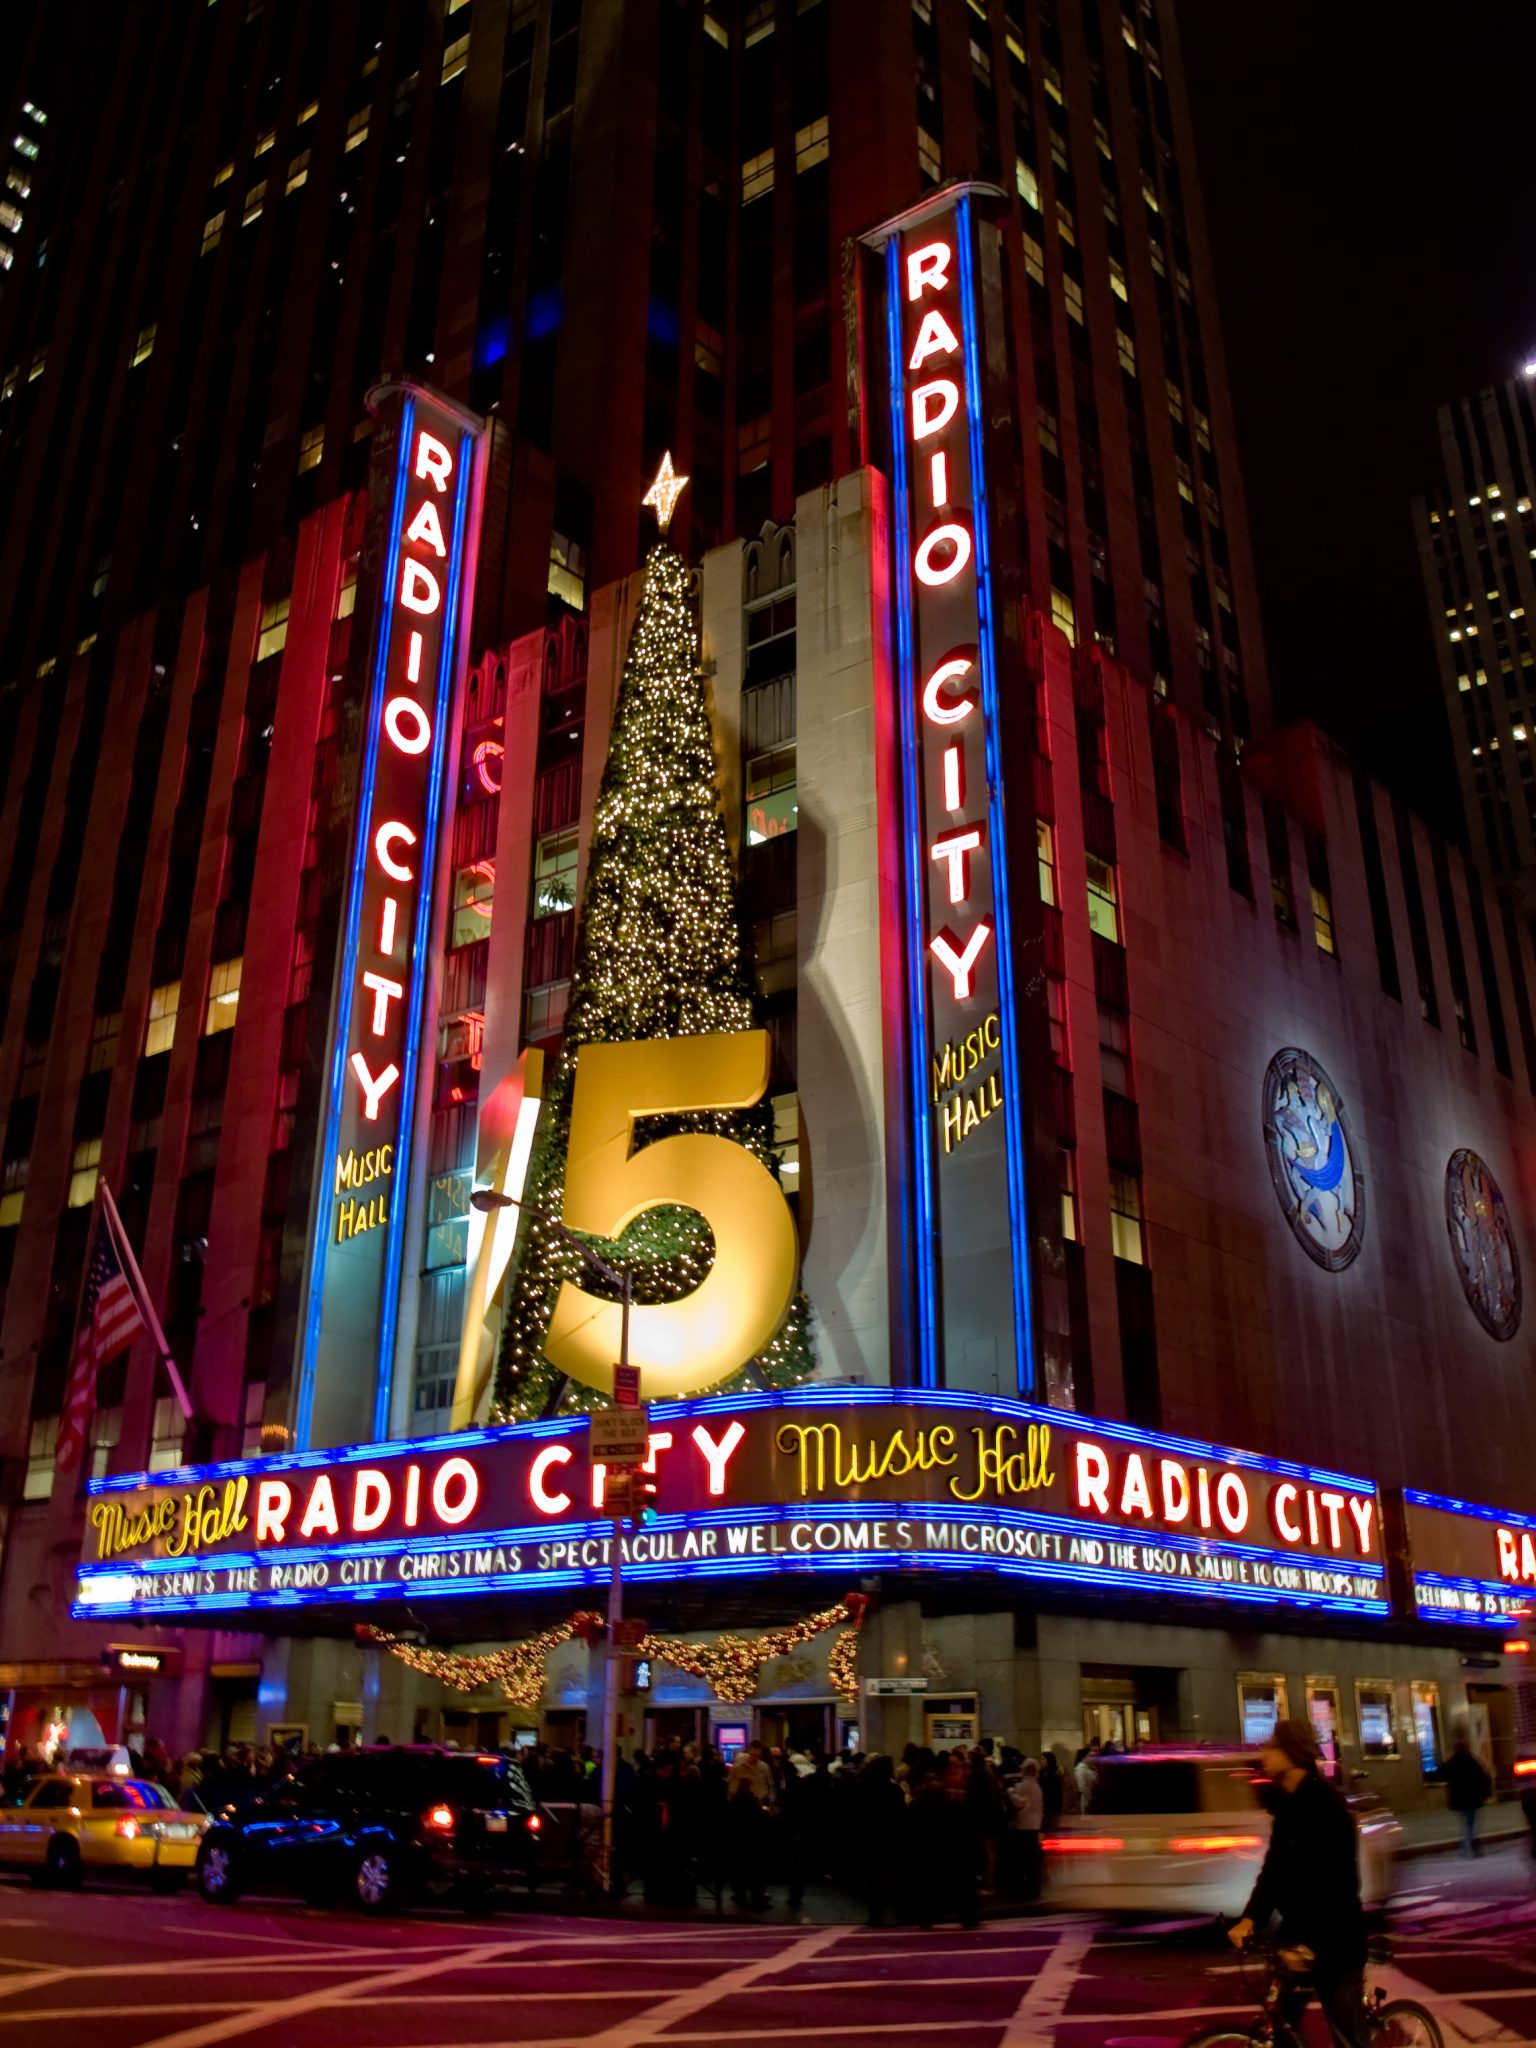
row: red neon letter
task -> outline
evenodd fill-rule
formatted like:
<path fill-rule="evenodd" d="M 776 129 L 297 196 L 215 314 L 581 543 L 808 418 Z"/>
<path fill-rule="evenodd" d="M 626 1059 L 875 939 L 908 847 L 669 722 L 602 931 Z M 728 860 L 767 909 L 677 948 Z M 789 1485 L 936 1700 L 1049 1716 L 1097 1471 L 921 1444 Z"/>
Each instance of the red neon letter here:
<path fill-rule="evenodd" d="M 1371 1530 L 1375 1507 L 1374 1498 L 1369 1496 L 1351 1496 L 1347 1503 L 1350 1515 L 1356 1526 L 1361 1556 L 1368 1556 L 1371 1548 Z"/>
<path fill-rule="evenodd" d="M 924 290 L 942 291 L 946 286 L 952 254 L 950 246 L 939 241 L 923 246 L 907 256 L 908 302 L 918 299 Z"/>
<path fill-rule="evenodd" d="M 380 937 L 378 950 L 382 955 L 389 956 L 393 953 L 395 942 L 395 932 L 398 907 L 397 899 L 391 895 L 384 899 L 381 915 Z"/>
<path fill-rule="evenodd" d="M 947 930 L 941 932 L 930 941 L 930 949 L 952 975 L 954 999 L 958 1001 L 969 997 L 972 992 L 971 971 L 991 934 L 991 925 L 985 920 L 980 920 L 963 950 L 959 950 Z"/>
<path fill-rule="evenodd" d="M 968 529 L 957 523 L 946 523 L 935 528 L 921 541 L 915 554 L 913 568 L 917 579 L 931 587 L 939 587 L 951 581 L 963 571 L 970 559 L 972 542 Z M 953 546 L 954 554 L 947 566 L 935 567 L 933 559 L 935 553 L 944 543 Z"/>
<path fill-rule="evenodd" d="M 1188 1519 L 1191 1509 L 1191 1491 L 1187 1473 L 1178 1462 L 1165 1458 L 1160 1463 L 1160 1472 L 1163 1520 L 1173 1524 L 1178 1524 Z"/>
<path fill-rule="evenodd" d="M 372 1026 L 373 1035 L 384 1035 L 387 1028 L 389 1000 L 403 996 L 403 984 L 367 970 L 362 976 L 365 986 L 374 992 L 374 1002 Z"/>
<path fill-rule="evenodd" d="M 953 814 L 963 808 L 965 793 L 964 758 L 962 746 L 953 743 L 945 749 L 942 759 L 945 808 Z"/>
<path fill-rule="evenodd" d="M 1122 1514 L 1138 1513 L 1150 1521 L 1153 1514 L 1153 1507 L 1145 1464 L 1140 1453 L 1132 1451 L 1128 1456 L 1121 1489 L 1120 1510 Z"/>
<path fill-rule="evenodd" d="M 935 509 L 946 507 L 949 502 L 947 471 L 947 456 L 941 451 L 933 455 L 930 460 L 931 499 Z"/>
<path fill-rule="evenodd" d="M 723 1495 L 726 1490 L 726 1469 L 728 1461 L 745 1437 L 745 1427 L 738 1421 L 733 1421 L 717 1444 L 702 1424 L 696 1425 L 692 1432 L 692 1439 L 705 1458 L 709 1471 L 708 1490 L 711 1495 Z"/>
<path fill-rule="evenodd" d="M 1286 1542 L 1297 1543 L 1301 1541 L 1302 1533 L 1300 1526 L 1293 1520 L 1292 1513 L 1298 1498 L 1298 1488 L 1292 1482 L 1284 1482 L 1276 1487 L 1270 1501 L 1270 1515 L 1277 1532 Z"/>
<path fill-rule="evenodd" d="M 1248 1525 L 1249 1515 L 1249 1501 L 1245 1484 L 1235 1472 L 1224 1472 L 1217 1483 L 1216 1502 L 1218 1515 L 1229 1532 L 1235 1535 L 1241 1534 Z"/>
<path fill-rule="evenodd" d="M 369 1533 L 379 1528 L 388 1516 L 391 1504 L 391 1489 L 386 1473 L 376 1468 L 362 1468 L 356 1474 L 351 1518 L 352 1532 L 358 1534 Z"/>
<path fill-rule="evenodd" d="M 974 655 L 966 654 L 945 659 L 932 673 L 923 688 L 922 705 L 925 716 L 932 722 L 942 725 L 954 724 L 963 721 L 975 707 L 974 693 L 966 692 L 951 702 L 941 700 L 939 693 L 945 683 L 966 674 L 974 665 Z"/>
<path fill-rule="evenodd" d="M 474 752 L 473 763 L 483 787 L 490 793 L 499 793 L 502 786 L 500 764 L 504 756 L 504 746 L 499 742 L 485 740 L 478 743 Z M 497 772 L 493 780 L 489 765 L 493 758 L 498 764 Z"/>
<path fill-rule="evenodd" d="M 940 379 L 914 388 L 911 393 L 912 427 L 914 440 L 920 441 L 939 431 L 954 417 L 959 405 L 959 388 L 952 380 Z"/>
<path fill-rule="evenodd" d="M 409 635 L 407 666 L 407 680 L 413 684 L 419 682 L 422 647 L 422 636 L 419 630 L 412 629 Z"/>
<path fill-rule="evenodd" d="M 414 871 L 394 859 L 389 849 L 397 843 L 413 847 L 417 842 L 417 836 L 412 829 L 400 822 L 387 822 L 380 826 L 375 835 L 374 846 L 376 857 L 383 871 L 394 879 L 404 882 L 415 879 Z"/>
<path fill-rule="evenodd" d="M 440 558 L 445 557 L 446 551 L 437 510 L 430 500 L 424 500 L 406 531 L 405 538 L 407 542 L 430 548 Z"/>
<path fill-rule="evenodd" d="M 953 905 L 964 901 L 969 891 L 969 854 L 982 845 L 982 832 L 973 825 L 944 835 L 931 846 L 930 856 L 933 861 L 948 861 L 949 900 Z"/>
<path fill-rule="evenodd" d="M 384 714 L 384 726 L 389 738 L 400 752 L 413 756 L 425 752 L 431 745 L 432 732 L 427 713 L 416 700 L 401 695 L 388 700 Z"/>
<path fill-rule="evenodd" d="M 399 597 L 402 604 L 423 615 L 431 615 L 437 611 L 441 602 L 441 591 L 433 573 L 412 558 L 404 559 Z"/>
<path fill-rule="evenodd" d="M 568 1511 L 572 1504 L 570 1494 L 550 1492 L 545 1484 L 546 1476 L 554 1466 L 570 1463 L 574 1454 L 568 1446 L 554 1443 L 541 1451 L 531 1464 L 529 1480 L 530 1493 L 534 1506 L 545 1515 L 557 1516 Z"/>
<path fill-rule="evenodd" d="M 391 1062 L 377 1078 L 371 1073 L 364 1055 L 359 1051 L 352 1054 L 350 1063 L 364 1092 L 364 1115 L 369 1120 L 377 1120 L 380 1103 L 387 1092 L 400 1078 L 400 1069 Z"/>
<path fill-rule="evenodd" d="M 430 479 L 439 493 L 446 491 L 453 466 L 453 457 L 446 445 L 424 430 L 418 438 L 415 472 L 416 479 Z"/>
<path fill-rule="evenodd" d="M 309 1537 L 321 1528 L 333 1537 L 339 1535 L 339 1521 L 332 1482 L 329 1476 L 323 1473 L 315 1480 L 299 1529 L 300 1537 Z"/>
<path fill-rule="evenodd" d="M 447 1526 L 457 1526 L 468 1519 L 477 1505 L 480 1488 L 479 1476 L 474 1466 L 464 1457 L 453 1457 L 446 1460 L 434 1476 L 431 1493 L 432 1508 L 438 1519 Z M 457 1502 L 449 1504 L 449 1486 L 456 1482 L 462 1491 Z"/>
<path fill-rule="evenodd" d="M 936 309 L 930 309 L 924 317 L 908 366 L 909 371 L 920 369 L 929 356 L 940 353 L 951 354 L 959 350 L 959 342 L 943 314 Z"/>
<path fill-rule="evenodd" d="M 1075 1477 L 1077 1506 L 1096 1507 L 1103 1514 L 1109 1514 L 1107 1490 L 1110 1473 L 1109 1461 L 1104 1451 L 1096 1444 L 1080 1441 L 1075 1446 Z"/>
<path fill-rule="evenodd" d="M 284 1481 L 277 1479 L 264 1479 L 257 1484 L 255 1540 L 258 1544 L 264 1542 L 283 1542 L 285 1534 L 285 1524 L 292 1505 L 291 1489 Z"/>

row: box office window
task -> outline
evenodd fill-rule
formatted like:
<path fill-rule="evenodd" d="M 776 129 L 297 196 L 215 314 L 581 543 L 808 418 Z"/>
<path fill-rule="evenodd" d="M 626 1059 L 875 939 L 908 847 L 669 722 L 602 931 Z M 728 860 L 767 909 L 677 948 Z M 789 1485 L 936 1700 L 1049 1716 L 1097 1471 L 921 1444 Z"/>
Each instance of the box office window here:
<path fill-rule="evenodd" d="M 1398 1750 L 1394 1722 L 1394 1692 L 1390 1681 L 1361 1681 L 1354 1686 L 1362 1756 L 1366 1758 L 1387 1759 L 1398 1757 Z"/>
<path fill-rule="evenodd" d="M 1413 1682 L 1411 1696 L 1415 1744 L 1422 1773 L 1426 1780 L 1440 1776 L 1445 1761 L 1439 1687 L 1435 1682 Z"/>
<path fill-rule="evenodd" d="M 1330 1677 L 1309 1677 L 1306 1682 L 1308 1720 L 1319 1749 L 1323 1772 L 1330 1777 L 1337 1777 L 1340 1763 L 1340 1711 L 1338 1686 Z"/>
<path fill-rule="evenodd" d="M 1240 1739 L 1244 1745 L 1258 1746 L 1269 1741 L 1278 1722 L 1287 1716 L 1287 1687 L 1282 1675 L 1270 1673 L 1240 1673 L 1237 1682 Z"/>

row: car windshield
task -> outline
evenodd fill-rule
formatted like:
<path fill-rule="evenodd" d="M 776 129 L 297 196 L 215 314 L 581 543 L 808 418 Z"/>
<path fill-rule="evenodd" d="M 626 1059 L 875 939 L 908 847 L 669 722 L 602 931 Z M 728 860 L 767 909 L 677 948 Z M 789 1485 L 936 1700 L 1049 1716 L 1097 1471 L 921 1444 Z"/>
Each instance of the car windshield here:
<path fill-rule="evenodd" d="M 1215 1761 L 1195 1758 L 1129 1758 L 1100 1758 L 1087 1810 L 1093 1815 L 1138 1816 L 1248 1810 L 1257 1804 L 1254 1784 L 1255 1766 L 1241 1759 Z"/>
<path fill-rule="evenodd" d="M 174 1803 L 163 1789 L 148 1782 L 131 1779 L 96 1782 L 92 1788 L 91 1806 L 98 1810 L 157 1810 L 171 1807 Z"/>

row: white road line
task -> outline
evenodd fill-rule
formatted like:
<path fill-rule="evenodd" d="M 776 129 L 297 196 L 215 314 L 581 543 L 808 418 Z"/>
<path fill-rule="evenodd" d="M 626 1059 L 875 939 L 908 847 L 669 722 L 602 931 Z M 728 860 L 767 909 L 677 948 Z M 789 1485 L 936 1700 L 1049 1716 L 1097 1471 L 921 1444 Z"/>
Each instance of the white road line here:
<path fill-rule="evenodd" d="M 1025 1991 L 998 2044 L 998 2048 L 1051 2048 L 1056 2038 L 1057 2023 L 1080 1974 L 1094 1938 L 1092 1929 L 1079 1926 L 1065 1930 L 1048 1958 Z"/>
<path fill-rule="evenodd" d="M 787 1968 L 811 1960 L 838 1939 L 843 1930 L 835 1926 L 816 1929 L 768 1955 L 668 1997 L 645 2012 L 592 2036 L 585 2048 L 635 2048 L 665 2032 L 669 2041 L 677 2037 L 672 2030 L 707 2006 L 751 1988 L 770 1970 Z"/>
<path fill-rule="evenodd" d="M 1406 1998 L 1431 2006 L 1439 2020 L 1465 2040 L 1486 2043 L 1514 2043 L 1523 2040 L 1490 2016 L 1465 2003 L 1465 1999 L 1479 1994 L 1466 1992 L 1454 1997 L 1437 1995 L 1430 1987 L 1393 1964 L 1377 1966 L 1373 1974 L 1374 1982 L 1385 1990 L 1389 1999 Z M 1522 1988 L 1520 1995 L 1530 1997 L 1530 1991 Z"/>
<path fill-rule="evenodd" d="M 289 1998 L 254 2004 L 237 2013 L 143 2043 L 140 2048 L 211 2048 L 216 2044 L 332 2006 L 351 2004 L 354 1998 L 371 1996 L 439 1975 L 455 1968 L 472 1968 L 505 1952 L 511 1944 L 505 1942 L 468 1949 L 424 1963 L 412 1964 L 377 1975 L 356 1976 L 345 1983 Z"/>

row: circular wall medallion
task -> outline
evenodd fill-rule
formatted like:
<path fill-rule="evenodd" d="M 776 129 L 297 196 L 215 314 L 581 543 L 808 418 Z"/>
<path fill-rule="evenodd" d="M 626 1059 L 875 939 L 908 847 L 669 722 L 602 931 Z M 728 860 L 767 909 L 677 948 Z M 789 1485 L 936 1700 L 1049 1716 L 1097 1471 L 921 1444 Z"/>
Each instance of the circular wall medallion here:
<path fill-rule="evenodd" d="M 1271 1173 L 1277 1196 L 1293 1232 L 1310 1257 L 1327 1271 L 1341 1271 L 1359 1254 L 1363 1229 L 1364 1196 L 1342 1099 L 1322 1066 L 1304 1049 L 1284 1048 L 1273 1057 L 1266 1072 L 1263 1093 L 1263 1118 Z"/>
<path fill-rule="evenodd" d="M 1519 1260 L 1504 1198 L 1487 1164 L 1473 1150 L 1457 1149 L 1447 1163 L 1445 1185 L 1445 1212 L 1452 1253 L 1466 1298 L 1478 1320 L 1492 1337 L 1503 1342 L 1513 1337 L 1520 1323 L 1522 1296 Z"/>

